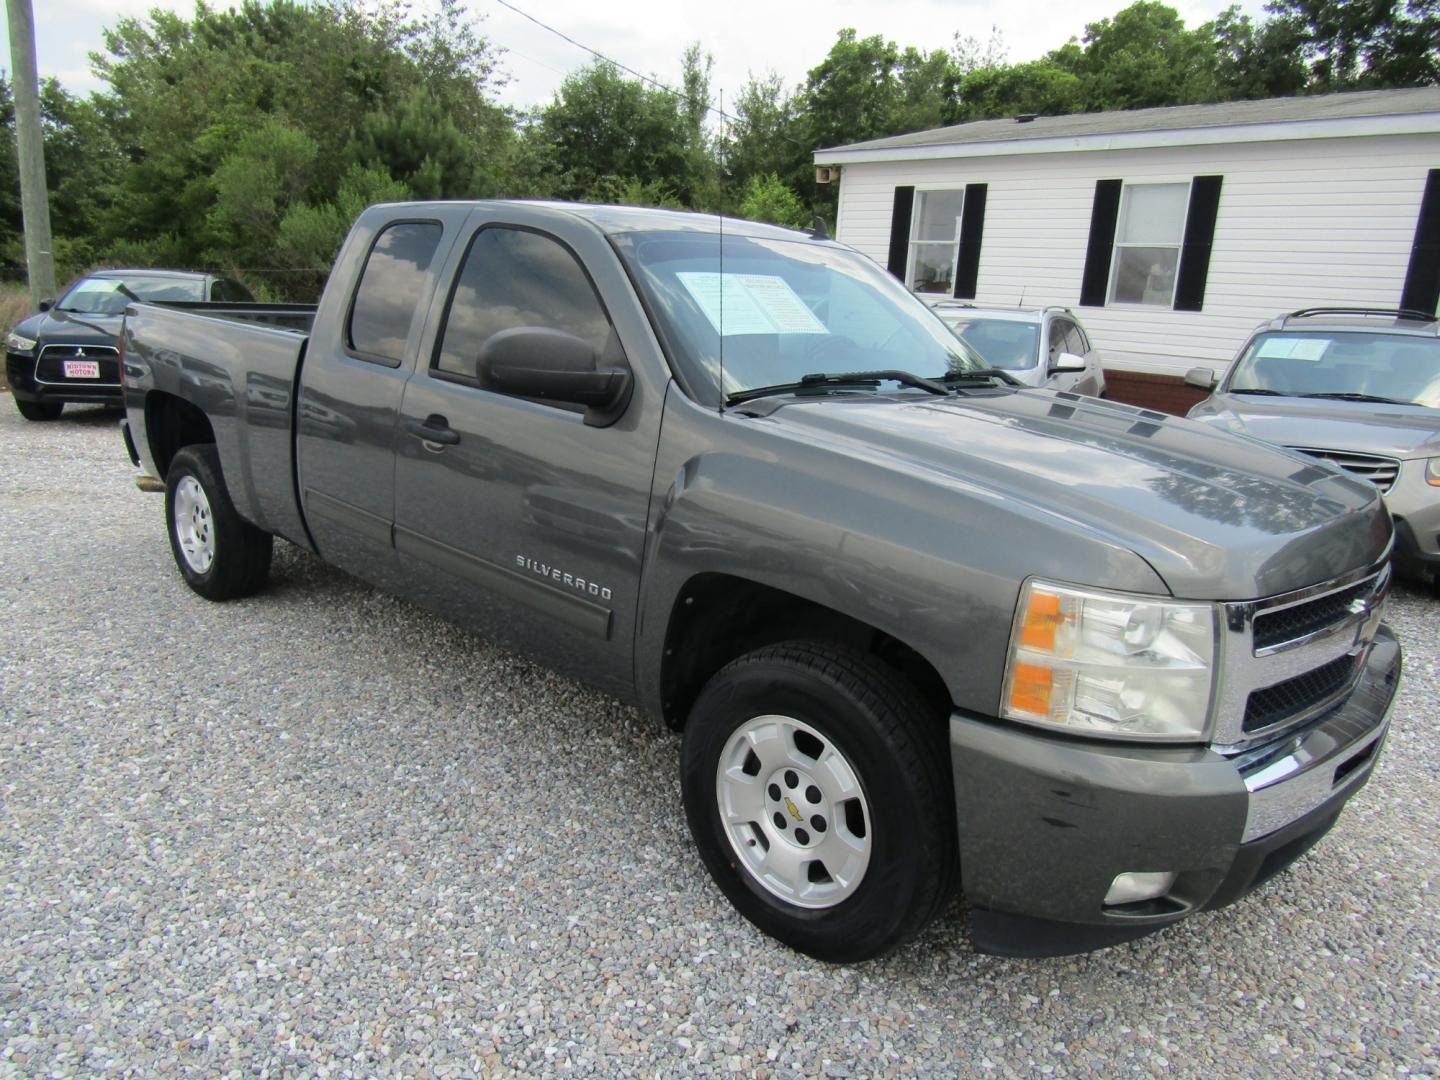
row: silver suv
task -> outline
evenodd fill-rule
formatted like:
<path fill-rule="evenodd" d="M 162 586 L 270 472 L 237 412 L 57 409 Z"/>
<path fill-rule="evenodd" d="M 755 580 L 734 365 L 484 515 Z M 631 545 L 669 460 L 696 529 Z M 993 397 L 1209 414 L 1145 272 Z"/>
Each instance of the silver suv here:
<path fill-rule="evenodd" d="M 1209 368 L 1194 368 L 1185 376 L 1188 384 L 1214 393 L 1190 411 L 1190 418 L 1300 451 L 1372 481 L 1384 494 L 1397 526 L 1396 561 L 1402 572 L 1433 581 L 1440 572 L 1440 322 L 1423 312 L 1353 308 L 1311 308 L 1275 319 L 1256 328 L 1218 385 Z"/>
<path fill-rule="evenodd" d="M 1073 311 L 1062 307 L 1025 308 L 983 307 L 963 302 L 945 301 L 934 306 L 936 313 L 992 366 L 1003 369 L 1023 384 L 1097 396 L 1104 394 L 1105 380 L 1101 363 L 1088 334 Z"/>

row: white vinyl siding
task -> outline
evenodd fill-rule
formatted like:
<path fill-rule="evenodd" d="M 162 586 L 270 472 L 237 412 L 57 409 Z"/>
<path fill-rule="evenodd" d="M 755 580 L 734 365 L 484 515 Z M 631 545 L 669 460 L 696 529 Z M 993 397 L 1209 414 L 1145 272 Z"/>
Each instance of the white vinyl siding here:
<path fill-rule="evenodd" d="M 1400 135 L 1107 151 L 1085 151 L 901 162 L 845 164 L 841 171 L 837 237 L 886 264 L 895 187 L 960 188 L 969 183 L 989 183 L 976 304 L 1076 306 L 1107 367 L 1178 375 L 1201 363 L 1223 369 L 1258 322 L 1298 308 L 1321 305 L 1397 306 L 1402 289 L 1428 169 L 1440 166 L 1440 135 Z M 1194 175 L 1224 176 L 1202 312 L 1181 312 L 1158 306 L 1078 307 L 1096 179 L 1117 178 L 1128 183 L 1190 183 Z"/>

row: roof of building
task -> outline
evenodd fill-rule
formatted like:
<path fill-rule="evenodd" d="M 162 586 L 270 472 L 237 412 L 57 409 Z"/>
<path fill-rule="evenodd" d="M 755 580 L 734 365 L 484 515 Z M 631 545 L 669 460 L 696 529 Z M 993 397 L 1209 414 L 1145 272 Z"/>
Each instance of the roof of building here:
<path fill-rule="evenodd" d="M 827 157 L 854 151 L 896 151 L 1050 139 L 1074 139 L 1095 136 L 1320 121 L 1440 114 L 1440 86 L 1392 90 L 1382 90 L 1055 116 L 1017 117 L 977 121 L 829 148 L 816 152 Z"/>

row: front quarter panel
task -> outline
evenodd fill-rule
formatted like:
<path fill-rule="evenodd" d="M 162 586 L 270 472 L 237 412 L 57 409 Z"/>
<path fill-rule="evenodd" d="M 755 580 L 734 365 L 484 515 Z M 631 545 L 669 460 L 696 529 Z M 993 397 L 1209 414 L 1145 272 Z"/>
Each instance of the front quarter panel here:
<path fill-rule="evenodd" d="M 946 482 L 920 469 L 811 443 L 769 419 L 703 409 L 672 386 L 668 397 L 652 497 L 637 648 L 637 682 L 646 705 L 658 713 L 666 627 L 687 582 L 701 573 L 727 574 L 796 595 L 882 630 L 921 654 L 940 673 L 956 705 L 992 715 L 997 707 L 1014 607 L 1022 580 L 1035 575 L 1145 593 L 1167 594 L 1164 583 L 1138 555 L 1075 526 L 1074 522 L 975 485 Z"/>

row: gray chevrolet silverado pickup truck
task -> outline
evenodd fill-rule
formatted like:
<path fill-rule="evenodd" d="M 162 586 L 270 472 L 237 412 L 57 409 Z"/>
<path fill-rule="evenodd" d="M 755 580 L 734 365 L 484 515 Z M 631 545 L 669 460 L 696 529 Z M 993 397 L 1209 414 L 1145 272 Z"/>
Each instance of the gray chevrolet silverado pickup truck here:
<path fill-rule="evenodd" d="M 130 455 L 164 483 L 169 538 L 181 576 L 201 595 L 220 601 L 262 588 L 275 535 L 641 707 L 681 731 L 682 804 L 701 858 L 720 889 L 756 926 L 809 955 L 846 962 L 880 954 L 917 933 L 961 888 L 981 950 L 1049 955 L 1121 942 L 1239 898 L 1319 840 L 1375 768 L 1400 674 L 1400 648 L 1381 620 L 1394 532 L 1376 488 L 1324 464 L 1171 416 L 1064 393 L 1019 387 L 981 362 L 921 303 L 863 256 L 824 238 L 744 222 L 633 208 L 502 202 L 377 205 L 359 217 L 315 309 L 132 304 L 122 338 Z"/>

